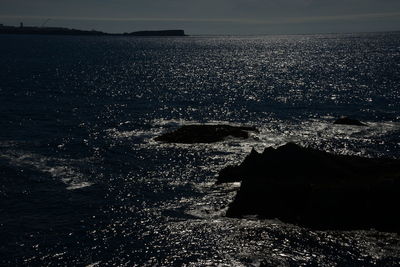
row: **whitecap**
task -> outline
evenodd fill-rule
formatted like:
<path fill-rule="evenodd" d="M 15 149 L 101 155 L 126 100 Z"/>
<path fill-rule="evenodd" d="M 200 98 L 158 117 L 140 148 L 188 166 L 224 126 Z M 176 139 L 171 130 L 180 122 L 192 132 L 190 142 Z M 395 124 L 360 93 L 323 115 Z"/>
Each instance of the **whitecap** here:
<path fill-rule="evenodd" d="M 8 160 L 10 164 L 16 167 L 28 168 L 33 169 L 46 174 L 49 174 L 54 180 L 63 182 L 66 186 L 66 189 L 71 190 L 87 187 L 93 185 L 93 183 L 86 180 L 85 176 L 74 168 L 70 166 L 67 160 L 63 159 L 51 158 L 47 157 L 37 154 L 24 152 L 22 151 L 11 150 L 4 153 L 0 156 L 2 158 Z"/>

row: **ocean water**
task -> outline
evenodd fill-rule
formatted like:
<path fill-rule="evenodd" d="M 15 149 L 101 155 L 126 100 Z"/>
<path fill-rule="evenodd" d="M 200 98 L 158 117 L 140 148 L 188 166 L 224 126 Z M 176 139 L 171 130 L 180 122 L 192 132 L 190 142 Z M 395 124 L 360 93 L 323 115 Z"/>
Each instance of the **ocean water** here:
<path fill-rule="evenodd" d="M 394 266 L 400 264 L 400 237 L 396 234 L 379 232 L 373 229 L 356 231 L 315 231 L 274 220 L 234 219 L 223 216 L 240 184 L 214 185 L 217 174 L 224 166 L 240 162 L 254 148 L 259 151 L 269 146 L 277 146 L 290 141 L 336 153 L 376 157 L 400 158 L 400 33 L 370 33 L 284 36 L 152 38 L 108 37 L 22 36 L 0 35 L 0 42 L 0 261 L 0 265 L 57 266 L 257 266 L 261 264 L 287 266 L 377 265 Z M 213 123 L 256 126 L 260 129 L 247 140 L 228 139 L 214 144 L 188 145 L 164 144 L 154 141 L 154 137 L 188 123 Z M 333 126 L 334 118 L 347 115 L 367 123 L 369 127 Z"/>

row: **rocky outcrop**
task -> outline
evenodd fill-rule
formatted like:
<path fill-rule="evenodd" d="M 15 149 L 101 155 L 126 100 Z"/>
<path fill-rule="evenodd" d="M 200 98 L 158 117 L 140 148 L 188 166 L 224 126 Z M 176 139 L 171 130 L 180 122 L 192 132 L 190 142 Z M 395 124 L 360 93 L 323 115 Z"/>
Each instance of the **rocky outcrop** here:
<path fill-rule="evenodd" d="M 230 136 L 238 138 L 243 138 L 245 139 L 249 137 L 249 131 L 257 131 L 257 129 L 253 127 L 245 127 L 225 125 L 185 125 L 172 132 L 166 133 L 160 136 L 155 138 L 156 141 L 171 143 L 183 143 L 187 144 L 200 143 L 211 143 L 221 141 Z"/>
<path fill-rule="evenodd" d="M 227 212 L 227 216 L 236 217 L 247 215 L 258 215 L 262 218 L 277 218 L 285 222 L 292 223 L 317 229 L 368 229 L 373 228 L 385 231 L 394 232 L 400 232 L 400 216 L 397 211 L 399 207 L 400 183 L 400 161 L 389 159 L 373 159 L 350 156 L 336 155 L 289 143 L 276 149 L 269 147 L 261 154 L 253 150 L 239 166 L 230 166 L 220 172 L 218 182 L 237 181 L 242 181 L 241 187 Z"/>
<path fill-rule="evenodd" d="M 184 30 L 163 30 L 159 31 L 140 31 L 129 33 L 128 33 L 125 35 L 132 36 L 180 36 L 178 37 L 186 36 Z"/>
<path fill-rule="evenodd" d="M 361 126 L 367 126 L 367 125 L 357 120 L 349 118 L 350 117 L 342 117 L 338 119 L 333 123 L 336 124 L 346 125 Z"/>

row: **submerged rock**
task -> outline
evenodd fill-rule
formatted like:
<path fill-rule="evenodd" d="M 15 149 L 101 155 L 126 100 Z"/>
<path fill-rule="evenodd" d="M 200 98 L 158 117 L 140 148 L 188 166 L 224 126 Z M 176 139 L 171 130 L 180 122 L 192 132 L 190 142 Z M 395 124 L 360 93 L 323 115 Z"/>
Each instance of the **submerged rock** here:
<path fill-rule="evenodd" d="M 188 144 L 197 143 L 211 143 L 221 141 L 230 136 L 245 139 L 249 137 L 249 131 L 257 131 L 257 129 L 253 127 L 245 127 L 225 125 L 185 125 L 172 132 L 166 133 L 160 136 L 155 138 L 156 141 L 171 143 L 184 143 Z"/>
<path fill-rule="evenodd" d="M 367 125 L 357 120 L 349 118 L 350 117 L 342 117 L 338 119 L 333 123 L 336 124 L 346 125 L 361 126 L 367 126 Z"/>
<path fill-rule="evenodd" d="M 400 161 L 389 159 L 373 159 L 350 156 L 336 155 L 308 148 L 304 148 L 292 143 L 289 143 L 276 149 L 269 147 L 262 154 L 254 151 L 238 166 L 230 166 L 220 172 L 218 182 L 242 181 L 241 187 L 227 212 L 227 216 L 234 217 L 240 217 L 244 215 L 258 215 L 262 218 L 277 218 L 285 222 L 297 224 L 317 229 L 375 229 L 392 232 L 400 232 L 400 216 L 398 212 L 400 189 Z"/>

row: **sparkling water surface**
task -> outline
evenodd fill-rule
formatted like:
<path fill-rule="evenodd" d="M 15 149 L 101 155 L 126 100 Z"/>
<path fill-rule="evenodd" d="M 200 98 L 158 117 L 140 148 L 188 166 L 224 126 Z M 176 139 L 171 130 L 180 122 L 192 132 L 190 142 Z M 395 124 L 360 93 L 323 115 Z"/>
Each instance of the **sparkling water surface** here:
<path fill-rule="evenodd" d="M 377 265 L 395 266 L 400 264 L 400 236 L 376 231 L 315 231 L 275 220 L 241 219 L 226 218 L 224 214 L 240 184 L 215 185 L 216 175 L 224 166 L 240 162 L 254 148 L 259 151 L 269 146 L 277 146 L 290 141 L 336 153 L 376 157 L 400 158 L 400 33 L 373 33 L 367 34 L 230 37 L 138 38 L 126 37 L 0 36 L 0 130 L 0 265 L 135 266 L 173 265 L 206 266 L 313 265 L 317 266 L 348 265 Z M 243 125 L 254 125 L 260 129 L 247 140 L 228 139 L 220 143 L 192 145 L 160 144 L 153 138 L 182 125 L 199 123 Z M 369 127 L 357 127 L 333 125 L 334 118 L 346 115 L 366 122 Z"/>

